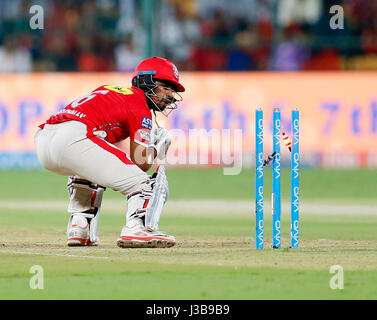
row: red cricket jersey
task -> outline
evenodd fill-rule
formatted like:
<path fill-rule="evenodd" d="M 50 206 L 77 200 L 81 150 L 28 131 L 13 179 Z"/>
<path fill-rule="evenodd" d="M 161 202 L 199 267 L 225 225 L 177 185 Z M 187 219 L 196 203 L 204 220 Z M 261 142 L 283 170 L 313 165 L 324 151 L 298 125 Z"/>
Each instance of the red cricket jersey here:
<path fill-rule="evenodd" d="M 111 143 L 119 142 L 129 137 L 132 140 L 147 147 L 150 139 L 150 132 L 152 128 L 152 117 L 143 91 L 135 87 L 127 88 L 105 85 L 96 89 L 90 93 L 68 104 L 65 108 L 49 118 L 45 123 L 39 126 L 43 129 L 45 124 L 55 124 L 73 120 L 81 122 L 87 125 L 87 138 L 98 136 Z"/>

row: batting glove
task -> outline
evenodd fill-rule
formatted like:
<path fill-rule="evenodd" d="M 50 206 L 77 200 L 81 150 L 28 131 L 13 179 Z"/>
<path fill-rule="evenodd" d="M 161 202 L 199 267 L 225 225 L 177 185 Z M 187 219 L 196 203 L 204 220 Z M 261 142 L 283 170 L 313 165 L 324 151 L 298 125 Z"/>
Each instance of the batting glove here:
<path fill-rule="evenodd" d="M 149 146 L 153 148 L 155 153 L 155 157 L 156 157 L 161 160 L 163 160 L 166 156 L 167 151 L 171 143 L 172 137 L 168 130 L 164 129 L 166 128 L 155 128 L 151 133 L 151 139 L 150 144 Z"/>

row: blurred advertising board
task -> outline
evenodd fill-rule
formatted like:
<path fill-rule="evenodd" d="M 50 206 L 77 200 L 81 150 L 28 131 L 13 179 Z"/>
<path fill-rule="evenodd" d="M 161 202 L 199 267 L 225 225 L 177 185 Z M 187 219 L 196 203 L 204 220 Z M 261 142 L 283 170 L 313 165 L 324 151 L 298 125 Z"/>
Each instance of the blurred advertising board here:
<path fill-rule="evenodd" d="M 304 165 L 330 167 L 377 167 L 377 72 L 316 72 L 294 73 L 244 72 L 237 73 L 223 72 L 181 73 L 181 81 L 186 88 L 186 92 L 182 93 L 183 101 L 167 118 L 159 114 L 157 121 L 168 129 L 172 130 L 174 139 L 166 162 L 172 165 L 229 165 L 237 157 L 241 157 L 243 166 L 250 167 L 254 165 L 255 127 L 254 110 L 259 107 L 264 110 L 264 146 L 266 155 L 272 150 L 272 109 L 279 106 L 281 112 L 281 130 L 291 135 L 290 113 L 293 108 L 300 110 L 300 156 Z M 42 123 L 52 114 L 57 112 L 70 102 L 104 84 L 129 87 L 131 76 L 127 73 L 36 73 L 32 74 L 0 74 L 0 168 L 34 168 L 39 167 L 34 151 L 33 137 L 38 125 Z M 289 152 L 282 147 L 282 164 L 289 162 Z M 119 146 L 127 148 L 127 142 Z"/>

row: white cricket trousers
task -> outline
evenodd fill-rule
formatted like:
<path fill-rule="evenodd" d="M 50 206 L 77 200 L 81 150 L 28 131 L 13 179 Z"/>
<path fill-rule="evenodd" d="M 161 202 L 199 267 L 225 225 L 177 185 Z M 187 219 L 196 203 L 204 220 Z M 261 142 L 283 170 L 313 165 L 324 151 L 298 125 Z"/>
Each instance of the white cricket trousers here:
<path fill-rule="evenodd" d="M 88 138 L 86 125 L 77 121 L 68 121 L 63 123 L 50 125 L 46 124 L 43 129 L 39 129 L 35 134 L 34 139 L 38 158 L 43 167 L 48 170 L 64 176 L 77 176 L 103 186 L 110 188 L 127 196 L 136 190 L 140 190 L 143 183 L 149 179 L 148 175 L 132 162 L 124 151 L 98 137 Z"/>

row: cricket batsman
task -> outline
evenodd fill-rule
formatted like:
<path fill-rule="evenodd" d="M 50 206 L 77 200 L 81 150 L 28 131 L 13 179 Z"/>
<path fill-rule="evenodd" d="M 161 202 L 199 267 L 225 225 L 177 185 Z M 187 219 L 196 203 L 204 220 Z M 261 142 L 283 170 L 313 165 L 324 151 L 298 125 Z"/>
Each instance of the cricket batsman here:
<path fill-rule="evenodd" d="M 158 126 L 152 130 L 152 112 L 160 112 L 167 116 L 182 99 L 178 92 L 186 91 L 179 81 L 179 75 L 176 66 L 168 60 L 160 57 L 153 57 L 142 61 L 133 72 L 131 89 L 109 85 L 104 85 L 70 103 L 66 107 L 39 126 L 34 138 L 38 159 L 45 169 L 69 177 L 67 187 L 69 195 L 68 211 L 70 215 L 67 228 L 67 246 L 85 246 L 98 244 L 97 230 L 101 206 L 102 196 L 106 188 L 110 188 L 123 194 L 127 200 L 126 221 L 117 241 L 117 246 L 126 248 L 141 247 L 172 247 L 175 243 L 175 237 L 159 231 L 158 226 L 163 207 L 168 197 L 169 189 L 164 167 L 160 166 L 151 177 L 146 172 L 150 169 L 155 158 L 164 159 L 171 142 L 171 135 L 166 129 Z M 113 144 L 130 137 L 130 154 L 126 153 Z"/>

